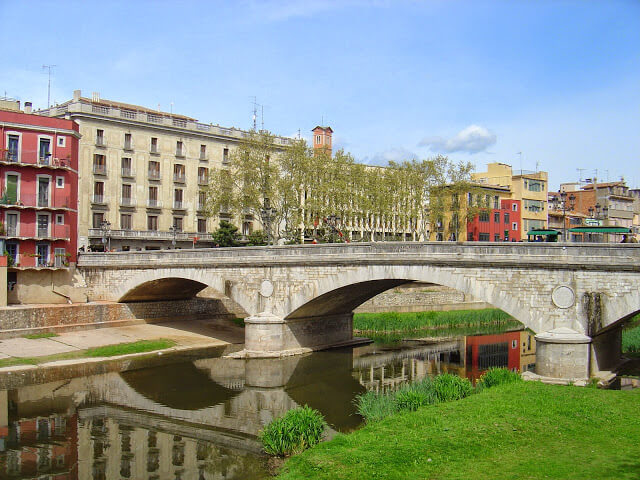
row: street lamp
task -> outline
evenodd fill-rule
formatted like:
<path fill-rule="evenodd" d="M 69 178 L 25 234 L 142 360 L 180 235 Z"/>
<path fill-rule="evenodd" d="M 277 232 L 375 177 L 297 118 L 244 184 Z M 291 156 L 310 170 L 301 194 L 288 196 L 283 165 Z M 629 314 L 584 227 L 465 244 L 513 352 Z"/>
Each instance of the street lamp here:
<path fill-rule="evenodd" d="M 110 241 L 110 230 L 111 224 L 108 220 L 103 220 L 100 225 L 101 233 L 102 231 L 102 236 L 103 250 L 105 251 L 109 251 L 111 250 Z"/>
<path fill-rule="evenodd" d="M 176 226 L 174 225 L 172 225 L 169 229 L 169 230 L 172 235 L 172 245 L 173 249 L 175 249 L 176 243 L 176 239 L 178 230 Z"/>
<path fill-rule="evenodd" d="M 273 241 L 271 233 L 271 224 L 277 213 L 276 209 L 271 207 L 269 198 L 265 197 L 263 201 L 263 208 L 260 210 L 262 222 L 265 228 L 267 235 L 267 245 L 273 244 Z"/>
<path fill-rule="evenodd" d="M 575 204 L 576 197 L 573 193 L 568 196 L 568 203 L 567 200 L 567 191 L 558 191 L 559 197 L 554 195 L 553 199 L 554 209 L 562 209 L 563 215 L 563 237 L 564 241 L 568 241 L 567 240 L 566 232 L 567 234 L 566 215 L 566 211 L 573 211 Z"/>

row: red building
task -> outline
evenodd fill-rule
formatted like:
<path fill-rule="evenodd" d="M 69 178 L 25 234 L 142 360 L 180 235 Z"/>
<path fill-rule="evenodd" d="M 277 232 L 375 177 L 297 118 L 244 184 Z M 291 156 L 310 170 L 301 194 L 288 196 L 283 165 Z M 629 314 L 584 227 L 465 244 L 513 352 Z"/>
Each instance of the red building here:
<path fill-rule="evenodd" d="M 64 269 L 76 261 L 77 243 L 78 166 L 78 149 L 79 129 L 76 123 L 68 120 L 45 117 L 31 114 L 31 104 L 25 103 L 25 112 L 19 111 L 19 102 L 14 102 L 14 110 L 0 109 L 0 238 L 3 252 L 8 255 L 9 281 L 11 285 L 11 272 L 29 269 Z M 7 107 L 8 102 L 4 101 L 1 107 Z"/>
<path fill-rule="evenodd" d="M 494 201 L 493 208 L 482 212 L 467 224 L 467 241 L 486 241 L 490 242 L 509 241 L 518 241 L 521 221 L 521 204 L 520 200 L 506 199 L 499 199 L 497 196 Z"/>
<path fill-rule="evenodd" d="M 486 370 L 493 367 L 502 367 L 507 368 L 513 371 L 519 371 L 521 366 L 520 361 L 520 331 L 514 331 L 501 334 L 489 335 L 466 336 L 466 374 L 469 379 L 476 382 Z"/>

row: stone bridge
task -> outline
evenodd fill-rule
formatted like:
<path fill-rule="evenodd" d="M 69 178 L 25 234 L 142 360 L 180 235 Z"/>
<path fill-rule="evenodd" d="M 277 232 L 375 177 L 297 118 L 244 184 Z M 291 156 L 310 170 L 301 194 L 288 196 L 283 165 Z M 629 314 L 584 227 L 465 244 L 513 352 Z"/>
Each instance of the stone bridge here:
<path fill-rule="evenodd" d="M 280 356 L 353 343 L 352 312 L 359 305 L 385 290 L 413 281 L 435 283 L 460 290 L 507 312 L 537 334 L 537 373 L 544 376 L 564 378 L 585 378 L 591 373 L 609 369 L 618 361 L 620 352 L 620 326 L 640 310 L 640 244 L 468 243 L 370 243 L 177 250 L 83 254 L 77 264 L 85 279 L 90 299 L 126 302 L 190 298 L 208 286 L 233 300 L 247 312 L 244 354 L 251 356 Z"/>

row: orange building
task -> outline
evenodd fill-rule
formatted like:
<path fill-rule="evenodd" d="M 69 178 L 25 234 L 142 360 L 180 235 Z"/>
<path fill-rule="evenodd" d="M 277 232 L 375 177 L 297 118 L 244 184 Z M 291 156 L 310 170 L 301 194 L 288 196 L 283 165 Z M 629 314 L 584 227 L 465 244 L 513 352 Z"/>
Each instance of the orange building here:
<path fill-rule="evenodd" d="M 312 130 L 313 134 L 313 144 L 314 152 L 317 153 L 323 152 L 331 156 L 332 154 L 332 136 L 333 130 L 329 127 L 317 126 Z"/>

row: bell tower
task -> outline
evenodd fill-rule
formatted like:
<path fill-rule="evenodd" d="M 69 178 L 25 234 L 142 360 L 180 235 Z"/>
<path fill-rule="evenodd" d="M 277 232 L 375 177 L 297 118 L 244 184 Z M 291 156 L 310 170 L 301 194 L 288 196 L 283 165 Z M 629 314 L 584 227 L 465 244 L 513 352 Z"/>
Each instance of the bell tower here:
<path fill-rule="evenodd" d="M 317 154 L 321 152 L 328 154 L 330 157 L 332 154 L 332 136 L 333 130 L 329 127 L 317 126 L 312 130 L 313 134 L 313 143 L 314 153 Z"/>

